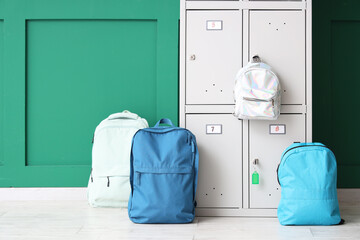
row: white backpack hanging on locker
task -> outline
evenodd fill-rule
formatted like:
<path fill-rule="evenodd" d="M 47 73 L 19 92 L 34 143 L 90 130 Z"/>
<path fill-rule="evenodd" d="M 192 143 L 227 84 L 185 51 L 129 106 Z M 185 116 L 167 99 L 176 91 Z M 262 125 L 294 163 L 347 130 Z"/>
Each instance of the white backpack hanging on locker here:
<path fill-rule="evenodd" d="M 116 113 L 111 115 L 100 123 L 95 130 L 93 141 L 92 158 L 92 169 L 88 185 L 88 201 L 91 206 L 96 207 L 127 207 L 130 191 L 129 174 L 130 176 L 130 155 L 132 140 L 135 133 L 140 129 L 149 127 L 147 121 L 135 114 L 125 110 L 120 113 Z"/>
<path fill-rule="evenodd" d="M 270 66 L 262 62 L 259 56 L 255 55 L 249 63 L 237 73 L 235 84 L 234 93 L 235 107 L 234 116 L 240 119 L 276 120 L 280 114 L 281 98 L 281 88 L 279 80 L 275 73 L 272 70 Z"/>

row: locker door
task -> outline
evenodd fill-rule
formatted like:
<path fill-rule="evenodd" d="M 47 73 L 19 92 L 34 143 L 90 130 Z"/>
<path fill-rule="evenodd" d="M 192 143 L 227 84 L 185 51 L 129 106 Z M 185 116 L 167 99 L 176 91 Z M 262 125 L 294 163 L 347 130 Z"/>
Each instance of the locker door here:
<path fill-rule="evenodd" d="M 305 11 L 250 11 L 250 40 L 249 42 L 250 56 L 257 54 L 267 63 L 272 66 L 274 71 L 279 77 L 283 91 L 282 96 L 282 104 L 305 104 Z"/>
<path fill-rule="evenodd" d="M 237 119 L 230 114 L 188 114 L 186 117 L 186 127 L 195 134 L 199 150 L 200 161 L 199 164 L 199 174 L 197 194 L 196 195 L 198 207 L 241 207 L 242 203 L 242 121 Z"/>
<path fill-rule="evenodd" d="M 187 11 L 187 17 L 186 50 L 186 104 L 233 104 L 233 90 L 235 78 L 237 72 L 241 66 L 242 52 L 242 15 L 241 11 Z"/>
<path fill-rule="evenodd" d="M 249 174 L 250 196 L 250 208 L 277 208 L 280 198 L 280 187 L 278 184 L 276 171 L 278 163 L 279 164 L 282 152 L 290 145 L 294 142 L 305 142 L 305 114 L 282 114 L 277 121 L 250 121 L 249 126 Z M 259 184 L 252 184 L 252 174 L 256 171 L 259 175 Z M 258 159 L 258 164 L 254 164 L 254 159 Z"/>

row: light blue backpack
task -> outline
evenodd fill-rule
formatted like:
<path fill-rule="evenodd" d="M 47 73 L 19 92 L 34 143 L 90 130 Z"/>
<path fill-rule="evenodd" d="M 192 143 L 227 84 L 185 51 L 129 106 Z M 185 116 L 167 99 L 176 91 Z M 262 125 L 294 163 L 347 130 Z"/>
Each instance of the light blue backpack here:
<path fill-rule="evenodd" d="M 138 131 L 133 137 L 130 167 L 130 176 L 131 192 L 128 207 L 128 213 L 130 220 L 136 223 L 188 223 L 193 221 L 195 214 L 195 198 L 198 174 L 198 153 L 195 136 L 190 131 L 183 128 L 175 127 L 169 119 L 162 119 L 152 128 L 145 128 Z M 171 125 L 171 127 L 158 126 L 162 123 Z"/>
<path fill-rule="evenodd" d="M 340 216 L 337 194 L 337 166 L 335 157 L 331 150 L 321 143 L 295 143 L 286 149 L 282 155 L 278 170 L 278 180 L 281 187 L 281 199 L 278 208 L 278 218 L 281 225 L 332 225 L 344 223 Z"/>

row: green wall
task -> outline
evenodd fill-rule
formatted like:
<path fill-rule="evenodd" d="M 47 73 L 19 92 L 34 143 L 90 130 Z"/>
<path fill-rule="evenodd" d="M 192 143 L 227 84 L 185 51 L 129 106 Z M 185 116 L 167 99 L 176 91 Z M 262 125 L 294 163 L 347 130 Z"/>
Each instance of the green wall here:
<path fill-rule="evenodd" d="M 178 115 L 178 35 L 179 0 L 133 0 L 129 1 L 111 0 L 63 0 L 59 1 L 37 0 L 18 0 L 8 1 L 0 0 L 0 168 L 0 186 L 8 187 L 51 186 L 86 186 L 91 167 L 91 142 L 93 133 L 99 122 L 110 114 L 127 109 L 145 117 L 151 126 L 161 117 L 171 118 L 177 125 Z"/>
<path fill-rule="evenodd" d="M 3 72 L 4 56 L 4 25 L 3 20 L 0 19 L 0 168 L 4 165 L 3 148 L 2 149 L 3 143 L 3 127 L 4 109 L 4 90 L 3 86 L 4 82 Z M 0 179 L 1 181 L 1 177 L 0 175 Z"/>
<path fill-rule="evenodd" d="M 168 117 L 177 123 L 178 113 L 178 41 L 179 0 L 58 0 L 0 0 L 0 186 L 6 187 L 51 186 L 86 186 L 91 164 L 91 141 L 93 132 L 98 123 L 111 113 L 127 109 L 135 112 L 148 119 L 151 126 L 160 117 Z M 360 187 L 360 154 L 356 149 L 360 131 L 357 93 L 360 88 L 357 71 L 360 49 L 360 2 L 356 0 L 329 1 L 313 0 L 313 129 L 314 141 L 322 141 L 334 150 L 338 161 L 339 187 Z"/>
<path fill-rule="evenodd" d="M 360 60 L 359 56 L 360 52 L 360 1 L 356 0 L 328 1 L 323 0 L 319 1 L 313 0 L 313 116 L 313 136 L 314 140 L 323 142 L 333 150 L 336 156 L 338 164 L 338 186 L 348 188 L 360 188 L 360 153 L 358 148 L 360 129 L 359 95 L 360 85 L 360 78 L 357 70 L 360 65 Z"/>

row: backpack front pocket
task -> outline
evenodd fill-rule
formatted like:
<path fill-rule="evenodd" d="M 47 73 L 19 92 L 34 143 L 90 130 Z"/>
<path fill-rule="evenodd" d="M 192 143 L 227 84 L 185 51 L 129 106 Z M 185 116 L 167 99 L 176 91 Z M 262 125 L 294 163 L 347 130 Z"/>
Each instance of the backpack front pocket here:
<path fill-rule="evenodd" d="M 147 222 L 150 218 L 152 223 L 170 223 L 167 219 L 175 219 L 172 223 L 187 222 L 191 222 L 194 217 L 194 173 L 191 167 L 187 169 L 176 169 L 160 170 L 158 169 L 154 171 L 136 169 L 133 176 L 132 183 L 132 198 L 137 200 L 136 201 L 132 201 L 129 214 L 137 217 L 132 219 L 136 222 Z"/>
<path fill-rule="evenodd" d="M 276 112 L 275 99 L 273 98 L 269 99 L 265 99 L 249 98 L 243 97 L 239 102 L 238 109 L 236 109 L 236 113 L 242 116 L 244 116 L 250 118 L 254 117 L 255 118 L 263 117 L 264 118 L 273 118 L 276 116 Z"/>
<path fill-rule="evenodd" d="M 129 176 L 123 176 L 93 177 L 91 176 L 89 180 L 88 189 L 88 199 L 91 206 L 96 207 L 105 207 L 109 206 L 116 207 L 127 207 L 129 197 L 131 190 L 129 180 Z"/>

